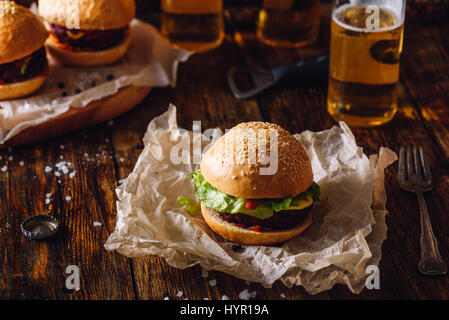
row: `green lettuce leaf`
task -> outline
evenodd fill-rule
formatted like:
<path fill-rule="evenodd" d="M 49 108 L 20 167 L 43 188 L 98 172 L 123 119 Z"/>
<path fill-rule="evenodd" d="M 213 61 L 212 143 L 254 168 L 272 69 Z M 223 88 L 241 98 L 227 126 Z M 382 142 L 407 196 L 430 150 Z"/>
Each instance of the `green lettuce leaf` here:
<path fill-rule="evenodd" d="M 274 212 L 278 212 L 286 209 L 292 206 L 298 206 L 299 201 L 309 196 L 316 200 L 319 198 L 320 189 L 316 183 L 313 183 L 309 189 L 294 198 L 276 199 L 270 199 L 252 200 L 257 202 L 258 206 L 253 210 L 245 209 L 246 199 L 230 196 L 220 191 L 207 182 L 199 170 L 198 170 L 190 174 L 190 178 L 192 179 L 195 186 L 195 193 L 201 202 L 207 207 L 216 211 L 233 214 L 238 213 L 242 213 L 262 219 L 265 219 L 273 216 Z"/>
<path fill-rule="evenodd" d="M 20 72 L 23 76 L 25 74 L 28 67 L 29 61 L 29 59 L 26 59 L 23 63 L 20 68 Z"/>
<path fill-rule="evenodd" d="M 231 213 L 238 213 L 241 208 L 245 206 L 245 199 L 239 198 L 234 197 L 226 194 L 220 191 L 207 182 L 199 170 L 198 170 L 190 174 L 190 178 L 193 180 L 195 187 L 195 193 L 198 197 L 201 202 L 207 207 L 220 212 Z"/>
<path fill-rule="evenodd" d="M 320 196 L 320 187 L 317 183 L 313 182 L 312 184 L 306 192 L 312 197 L 314 201 L 318 201 Z"/>
<path fill-rule="evenodd" d="M 177 200 L 178 204 L 184 207 L 188 213 L 194 216 L 200 214 L 201 212 L 201 208 L 199 203 L 198 203 L 194 200 L 190 198 L 182 196 L 181 196 L 177 198 Z"/>

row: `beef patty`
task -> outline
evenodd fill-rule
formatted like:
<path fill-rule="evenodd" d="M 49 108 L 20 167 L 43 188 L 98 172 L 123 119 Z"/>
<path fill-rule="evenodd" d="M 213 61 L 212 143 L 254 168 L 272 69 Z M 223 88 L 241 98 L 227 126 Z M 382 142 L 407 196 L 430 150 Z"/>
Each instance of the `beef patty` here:
<path fill-rule="evenodd" d="M 10 84 L 25 81 L 37 77 L 45 73 L 48 65 L 45 48 L 43 47 L 34 52 L 30 55 L 20 59 L 4 64 L 0 64 L 0 85 Z"/>
<path fill-rule="evenodd" d="M 82 30 L 68 29 L 62 26 L 55 24 L 51 24 L 50 32 L 58 41 L 62 45 L 67 49 L 74 51 L 99 51 L 112 48 L 120 44 L 125 39 L 125 35 L 129 28 L 127 27 L 118 29 L 104 30 Z"/>
<path fill-rule="evenodd" d="M 220 217 L 227 222 L 232 223 L 244 228 L 249 228 L 257 226 L 260 226 L 261 231 L 278 230 L 282 230 L 289 229 L 301 223 L 307 216 L 312 209 L 312 205 L 308 207 L 301 210 L 286 210 L 274 213 L 272 217 L 265 219 L 261 219 L 254 217 L 241 213 L 232 214 L 219 212 Z"/>

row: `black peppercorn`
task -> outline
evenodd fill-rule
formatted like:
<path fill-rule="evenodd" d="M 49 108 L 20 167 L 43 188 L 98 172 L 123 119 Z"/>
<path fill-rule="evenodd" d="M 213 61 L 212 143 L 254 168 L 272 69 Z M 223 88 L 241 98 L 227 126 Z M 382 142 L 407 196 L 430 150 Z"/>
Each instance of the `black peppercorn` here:
<path fill-rule="evenodd" d="M 238 244 L 233 244 L 232 246 L 232 250 L 235 252 L 237 252 L 241 250 L 242 248 L 242 246 Z"/>

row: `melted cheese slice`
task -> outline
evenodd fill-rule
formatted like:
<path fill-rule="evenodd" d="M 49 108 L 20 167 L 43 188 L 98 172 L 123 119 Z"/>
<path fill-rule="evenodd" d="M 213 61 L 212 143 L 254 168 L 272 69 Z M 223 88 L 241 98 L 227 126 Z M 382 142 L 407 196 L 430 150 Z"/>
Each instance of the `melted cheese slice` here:
<path fill-rule="evenodd" d="M 66 30 L 67 35 L 71 38 L 76 40 L 84 36 L 85 33 L 84 32 L 80 32 L 74 33 L 69 30 Z"/>
<path fill-rule="evenodd" d="M 313 204 L 313 199 L 311 196 L 307 196 L 306 198 L 300 200 L 297 206 L 292 206 L 285 209 L 282 210 L 301 210 Z"/>

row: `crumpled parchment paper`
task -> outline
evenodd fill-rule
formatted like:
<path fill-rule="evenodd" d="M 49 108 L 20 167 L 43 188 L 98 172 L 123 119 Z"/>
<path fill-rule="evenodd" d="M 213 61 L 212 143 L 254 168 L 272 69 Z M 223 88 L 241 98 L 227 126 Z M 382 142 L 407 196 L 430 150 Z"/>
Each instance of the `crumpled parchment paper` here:
<path fill-rule="evenodd" d="M 358 293 L 364 288 L 367 277 L 372 273 L 365 271 L 368 265 L 378 266 L 381 256 L 381 247 L 387 233 L 385 204 L 384 169 L 397 159 L 396 153 L 381 147 L 379 154 L 368 158 L 357 145 L 353 135 L 345 123 L 321 132 L 306 131 L 295 136 L 304 146 L 311 159 L 315 181 L 321 186 L 321 203 L 315 203 L 313 210 L 313 224 L 305 233 L 277 247 L 259 246 L 245 246 L 240 252 L 233 252 L 231 243 L 225 241 L 210 230 L 200 215 L 192 217 L 176 203 L 176 198 L 181 195 L 194 198 L 193 185 L 188 176 L 198 165 L 184 164 L 174 165 L 170 159 L 171 148 L 181 140 L 170 139 L 171 133 L 177 130 L 176 107 L 170 106 L 167 112 L 151 121 L 144 138 L 145 146 L 132 172 L 116 191 L 118 196 L 116 228 L 105 244 L 106 250 L 116 250 L 127 257 L 137 257 L 147 255 L 159 255 L 176 268 L 186 268 L 199 263 L 205 270 L 218 270 L 251 282 L 257 282 L 269 288 L 278 279 L 288 286 L 301 285 L 312 295 L 331 288 L 338 283 L 345 284 L 353 293 Z M 179 138 L 191 135 L 191 131 L 185 131 Z"/>
<path fill-rule="evenodd" d="M 175 86 L 178 63 L 187 60 L 191 52 L 175 48 L 159 34 L 158 30 L 152 26 L 134 18 L 130 25 L 132 40 L 130 48 L 122 60 L 116 64 L 106 67 L 84 68 L 66 67 L 59 65 L 50 58 L 50 72 L 44 85 L 34 94 L 26 98 L 6 101 L 0 101 L 0 145 L 30 126 L 37 125 L 64 113 L 71 107 L 83 108 L 91 102 L 116 93 L 122 88 L 130 85 L 154 87 Z"/>

